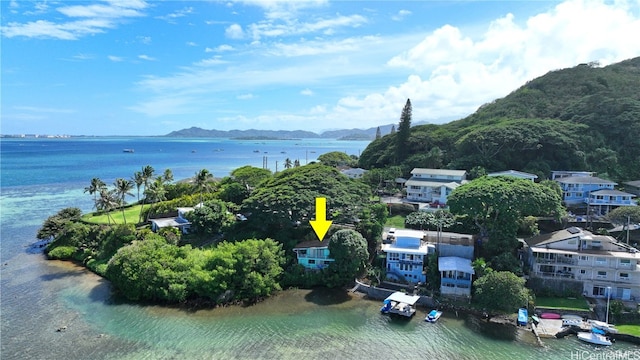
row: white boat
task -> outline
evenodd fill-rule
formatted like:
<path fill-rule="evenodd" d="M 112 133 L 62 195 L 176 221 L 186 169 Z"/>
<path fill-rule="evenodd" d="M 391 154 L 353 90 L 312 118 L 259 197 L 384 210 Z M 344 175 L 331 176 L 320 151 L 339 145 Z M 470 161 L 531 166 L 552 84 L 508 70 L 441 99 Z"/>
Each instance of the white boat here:
<path fill-rule="evenodd" d="M 599 334 L 592 332 L 579 332 L 577 335 L 578 339 L 582 341 L 597 345 L 610 346 L 612 345 L 612 343 L 605 335 Z"/>
<path fill-rule="evenodd" d="M 127 148 L 123 149 L 123 152 L 128 153 L 134 153 L 135 151 L 134 149 L 130 148 Z"/>
<path fill-rule="evenodd" d="M 613 324 L 609 324 L 605 322 L 594 320 L 588 320 L 588 323 L 594 328 L 596 328 L 604 331 L 608 333 L 618 333 L 618 329 Z"/>
<path fill-rule="evenodd" d="M 429 322 L 434 323 L 441 317 L 442 313 L 442 311 L 434 310 L 430 311 L 425 318 L 425 321 Z"/>
<path fill-rule="evenodd" d="M 385 299 L 381 308 L 381 312 L 385 314 L 396 314 L 408 317 L 410 317 L 414 315 L 416 311 L 414 307 L 415 303 L 420 299 L 420 296 L 414 295 L 408 295 L 402 292 L 395 292 Z"/>

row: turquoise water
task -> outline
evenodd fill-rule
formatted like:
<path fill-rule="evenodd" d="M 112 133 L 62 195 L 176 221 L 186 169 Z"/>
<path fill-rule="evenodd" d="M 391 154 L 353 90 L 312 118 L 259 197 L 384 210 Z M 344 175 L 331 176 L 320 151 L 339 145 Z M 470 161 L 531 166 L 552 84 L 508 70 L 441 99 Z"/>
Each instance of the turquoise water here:
<path fill-rule="evenodd" d="M 91 197 L 81 191 L 95 175 L 110 184 L 115 177 L 127 177 L 149 163 L 159 172 L 171 167 L 177 178 L 190 176 L 204 166 L 217 176 L 224 176 L 232 169 L 245 165 L 261 166 L 263 156 L 272 157 L 273 165 L 287 157 L 311 161 L 324 152 L 338 150 L 357 155 L 368 143 L 319 140 L 280 141 L 263 143 L 224 140 L 133 138 L 107 138 L 109 139 L 53 140 L 2 141 L 0 212 L 1 221 L 0 236 L 1 359 L 429 359 L 586 359 L 592 356 L 640 355 L 631 344 L 617 343 L 609 349 L 596 349 L 573 338 L 545 340 L 546 348 L 537 347 L 531 334 L 488 325 L 473 318 L 447 314 L 435 325 L 421 320 L 429 309 L 421 309 L 416 317 L 408 321 L 397 321 L 379 313 L 380 302 L 363 299 L 356 295 L 318 290 L 289 290 L 252 307 L 230 307 L 194 311 L 165 307 L 130 304 L 112 297 L 108 282 L 70 263 L 45 260 L 39 250 L 31 248 L 38 227 L 46 217 L 67 206 L 77 206 L 86 211 L 91 209 Z M 135 148 L 135 154 L 122 153 L 122 148 Z"/>

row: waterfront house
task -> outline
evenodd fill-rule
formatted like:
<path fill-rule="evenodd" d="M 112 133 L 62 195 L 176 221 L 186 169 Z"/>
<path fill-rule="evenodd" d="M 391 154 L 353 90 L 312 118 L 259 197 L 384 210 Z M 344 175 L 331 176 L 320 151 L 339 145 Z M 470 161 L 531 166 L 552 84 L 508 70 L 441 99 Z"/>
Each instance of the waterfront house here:
<path fill-rule="evenodd" d="M 387 277 L 393 279 L 401 279 L 411 283 L 426 283 L 426 275 L 424 268 L 428 254 L 435 252 L 435 246 L 427 243 L 426 238 L 426 234 L 422 231 L 402 229 L 398 229 L 386 243 L 382 245 L 382 250 L 386 255 L 386 269 Z"/>
<path fill-rule="evenodd" d="M 513 170 L 506 170 L 508 171 L 493 172 L 486 175 L 491 176 L 506 176 L 529 180 L 531 181 L 535 181 L 538 177 L 537 175 L 529 173 Z"/>
<path fill-rule="evenodd" d="M 296 245 L 293 250 L 296 254 L 298 264 L 303 266 L 309 270 L 319 270 L 324 268 L 335 260 L 331 258 L 328 246 L 328 241 L 321 241 L 316 239 L 313 240 L 302 242 Z"/>
<path fill-rule="evenodd" d="M 617 190 L 613 187 L 618 184 L 612 181 L 592 176 L 571 176 L 556 179 L 562 190 L 562 199 L 567 207 L 575 207 L 582 208 L 589 207 L 592 214 L 604 215 L 616 208 L 622 206 L 637 206 L 633 199 L 635 195 Z"/>
<path fill-rule="evenodd" d="M 186 219 L 186 213 L 194 210 L 194 207 L 181 207 L 177 209 L 177 216 L 156 218 L 149 220 L 151 224 L 151 231 L 156 232 L 163 228 L 168 227 L 173 227 L 179 229 L 183 234 L 187 234 L 190 230 L 191 222 Z"/>
<path fill-rule="evenodd" d="M 565 281 L 581 287 L 585 296 L 603 298 L 607 297 L 609 287 L 612 299 L 630 300 L 635 301 L 640 299 L 640 252 L 636 249 L 609 236 L 597 235 L 577 227 L 571 227 L 566 229 L 547 234 L 538 235 L 525 240 L 527 252 L 527 262 L 530 268 L 530 276 L 545 279 L 553 279 Z"/>
<path fill-rule="evenodd" d="M 475 272 L 472 267 L 472 263 L 470 259 L 454 256 L 450 256 L 446 257 L 438 257 L 438 271 L 440 272 L 441 280 L 441 284 L 440 291 L 443 296 L 456 296 L 471 297 L 471 291 L 472 277 Z"/>
<path fill-rule="evenodd" d="M 405 182 L 407 196 L 407 200 L 418 202 L 432 202 L 443 207 L 447 202 L 447 196 L 457 187 L 466 182 L 466 170 L 433 169 L 415 168 L 411 172 L 411 178 Z"/>

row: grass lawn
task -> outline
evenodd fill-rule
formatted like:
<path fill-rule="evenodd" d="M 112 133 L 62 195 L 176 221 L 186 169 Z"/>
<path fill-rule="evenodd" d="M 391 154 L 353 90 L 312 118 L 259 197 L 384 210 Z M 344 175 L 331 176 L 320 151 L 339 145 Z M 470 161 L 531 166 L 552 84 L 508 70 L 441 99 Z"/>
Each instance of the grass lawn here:
<path fill-rule="evenodd" d="M 632 335 L 640 337 L 640 325 L 616 325 L 616 327 L 619 331 L 620 333 Z"/>
<path fill-rule="evenodd" d="M 129 207 L 125 208 L 124 215 L 124 219 L 123 216 L 122 210 L 115 210 L 111 212 L 111 223 L 115 222 L 118 224 L 124 223 L 125 218 L 127 223 L 137 224 L 139 219 L 140 209 L 142 205 L 136 205 Z M 90 213 L 82 216 L 82 219 L 90 223 L 99 224 L 108 224 L 109 222 L 106 214 L 101 214 L 97 215 L 94 213 Z M 147 207 L 150 205 L 146 205 Z"/>
<path fill-rule="evenodd" d="M 549 308 L 561 310 L 574 310 L 587 311 L 590 309 L 587 301 L 583 298 L 561 298 L 541 297 L 537 297 L 535 301 L 535 305 L 539 307 Z"/>
<path fill-rule="evenodd" d="M 400 215 L 396 215 L 388 218 L 385 224 L 386 227 L 400 228 L 404 228 L 405 227 L 404 220 L 405 222 L 405 217 Z"/>

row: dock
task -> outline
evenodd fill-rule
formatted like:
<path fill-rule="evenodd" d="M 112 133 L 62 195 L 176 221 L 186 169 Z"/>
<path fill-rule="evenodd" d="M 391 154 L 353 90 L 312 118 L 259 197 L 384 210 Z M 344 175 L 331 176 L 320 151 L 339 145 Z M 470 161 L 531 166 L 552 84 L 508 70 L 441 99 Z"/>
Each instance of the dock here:
<path fill-rule="evenodd" d="M 561 319 L 539 319 L 539 323 L 537 324 L 536 329 L 537 335 L 541 338 L 555 338 L 557 333 L 563 330 L 563 323 Z"/>

